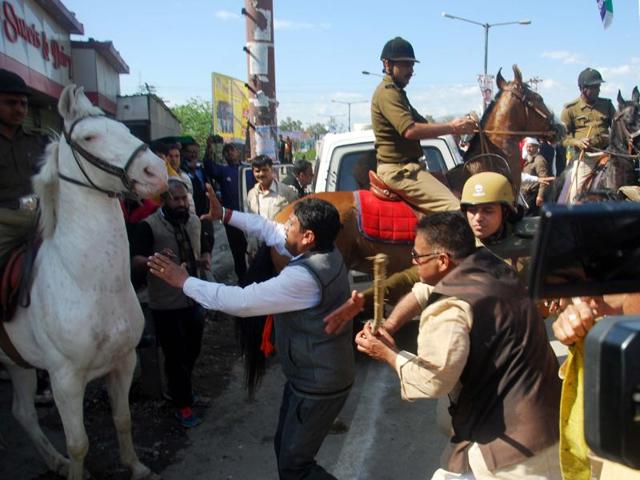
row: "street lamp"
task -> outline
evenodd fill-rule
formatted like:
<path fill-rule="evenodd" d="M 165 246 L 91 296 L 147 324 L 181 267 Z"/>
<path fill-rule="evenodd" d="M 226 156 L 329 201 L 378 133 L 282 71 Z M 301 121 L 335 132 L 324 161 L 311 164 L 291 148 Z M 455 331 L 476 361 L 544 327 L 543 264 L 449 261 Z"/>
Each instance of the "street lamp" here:
<path fill-rule="evenodd" d="M 491 27 L 509 25 L 517 24 L 522 25 L 529 25 L 533 22 L 527 19 L 515 21 L 504 22 L 489 24 L 491 23 L 483 23 L 461 17 L 456 16 L 443 12 L 441 16 L 451 19 L 458 20 L 477 25 L 483 27 L 485 32 L 484 59 L 484 75 L 487 76 L 488 52 L 488 40 L 489 30 Z"/>
<path fill-rule="evenodd" d="M 376 73 L 374 73 L 367 71 L 362 71 L 361 73 L 364 75 L 369 75 L 373 76 L 384 77 L 384 75 Z"/>
<path fill-rule="evenodd" d="M 346 104 L 348 107 L 348 130 L 350 133 L 351 129 L 351 125 L 350 121 L 351 113 L 350 115 L 351 109 L 351 105 L 354 104 L 363 103 L 367 103 L 368 101 L 367 100 L 353 101 L 346 101 L 336 100 L 332 99 L 331 102 L 333 103 Z"/>

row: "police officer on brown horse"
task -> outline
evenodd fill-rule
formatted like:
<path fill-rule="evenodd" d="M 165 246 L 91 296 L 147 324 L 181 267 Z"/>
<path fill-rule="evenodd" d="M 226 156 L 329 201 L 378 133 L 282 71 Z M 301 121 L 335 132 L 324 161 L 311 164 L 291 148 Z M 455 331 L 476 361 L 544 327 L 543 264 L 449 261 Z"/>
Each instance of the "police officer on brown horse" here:
<path fill-rule="evenodd" d="M 371 106 L 372 124 L 376 140 L 377 174 L 393 191 L 397 193 L 408 203 L 424 213 L 459 209 L 459 202 L 446 187 L 425 170 L 419 159 L 423 156 L 420 140 L 447 134 L 461 134 L 472 133 L 475 123 L 469 118 L 457 118 L 448 123 L 430 123 L 413 108 L 404 89 L 413 75 L 414 64 L 418 63 L 412 45 L 402 37 L 395 37 L 385 44 L 380 57 L 385 75 L 373 94 Z"/>

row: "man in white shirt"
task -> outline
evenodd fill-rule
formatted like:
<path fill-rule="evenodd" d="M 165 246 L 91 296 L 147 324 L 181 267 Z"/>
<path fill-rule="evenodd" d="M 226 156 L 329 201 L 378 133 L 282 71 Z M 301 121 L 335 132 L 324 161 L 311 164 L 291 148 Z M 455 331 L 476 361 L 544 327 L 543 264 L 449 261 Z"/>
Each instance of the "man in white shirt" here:
<path fill-rule="evenodd" d="M 279 275 L 261 283 L 254 283 L 244 288 L 202 281 L 193 277 L 167 257 L 157 253 L 147 262 L 152 274 L 164 280 L 207 308 L 243 317 L 273 313 L 277 350 L 282 353 L 280 360 L 286 379 L 278 426 L 274 441 L 280 479 L 335 479 L 314 461 L 315 456 L 345 402 L 353 382 L 355 369 L 350 328 L 336 335 L 325 334 L 323 318 L 349 297 L 348 273 L 341 255 L 334 243 L 340 228 L 339 214 L 334 206 L 320 199 L 303 199 L 298 203 L 286 224 L 278 224 L 256 215 L 222 209 L 212 189 L 207 185 L 211 208 L 206 218 L 210 220 L 222 219 L 226 223 L 257 237 L 292 259 Z"/>
<path fill-rule="evenodd" d="M 298 198 L 297 192 L 290 186 L 277 181 L 274 177 L 271 158 L 265 155 L 259 155 L 252 160 L 252 170 L 257 182 L 254 186 L 247 194 L 247 205 L 250 212 L 260 215 L 270 220 L 272 220 L 281 209 Z"/>

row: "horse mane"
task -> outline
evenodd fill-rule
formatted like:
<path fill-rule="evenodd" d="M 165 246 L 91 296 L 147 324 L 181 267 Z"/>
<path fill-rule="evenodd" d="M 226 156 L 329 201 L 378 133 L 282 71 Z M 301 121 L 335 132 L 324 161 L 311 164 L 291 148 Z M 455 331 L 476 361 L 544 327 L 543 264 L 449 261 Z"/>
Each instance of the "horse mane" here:
<path fill-rule="evenodd" d="M 39 172 L 31 178 L 34 191 L 38 196 L 40 200 L 40 207 L 39 228 L 43 238 L 48 238 L 52 236 L 55 230 L 57 219 L 57 213 L 56 209 L 59 190 L 58 163 L 59 145 L 59 139 L 55 139 L 48 144 L 45 150 L 44 161 Z"/>

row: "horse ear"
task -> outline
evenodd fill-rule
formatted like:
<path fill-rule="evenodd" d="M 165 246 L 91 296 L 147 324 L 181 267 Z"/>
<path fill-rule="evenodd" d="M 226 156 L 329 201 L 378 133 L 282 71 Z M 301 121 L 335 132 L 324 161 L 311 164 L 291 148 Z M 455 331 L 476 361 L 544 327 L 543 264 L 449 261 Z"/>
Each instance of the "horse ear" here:
<path fill-rule="evenodd" d="M 58 103 L 58 111 L 65 121 L 72 121 L 78 116 L 77 107 L 77 102 L 78 90 L 81 94 L 84 88 L 78 87 L 74 84 L 70 84 L 64 88 Z"/>
<path fill-rule="evenodd" d="M 632 101 L 637 104 L 639 104 L 640 102 L 640 91 L 639 91 L 637 86 L 633 88 L 632 95 Z"/>
<path fill-rule="evenodd" d="M 515 63 L 512 67 L 513 68 L 514 76 L 514 82 L 520 85 L 524 82 L 522 82 L 522 74 L 519 68 Z"/>
<path fill-rule="evenodd" d="M 619 89 L 618 92 L 617 99 L 619 107 L 623 104 L 624 104 L 625 101 L 621 94 L 621 92 Z"/>
<path fill-rule="evenodd" d="M 506 86 L 507 82 L 504 78 L 501 73 L 501 68 L 500 68 L 497 74 L 496 79 L 496 83 L 497 85 L 499 90 L 501 90 Z"/>

